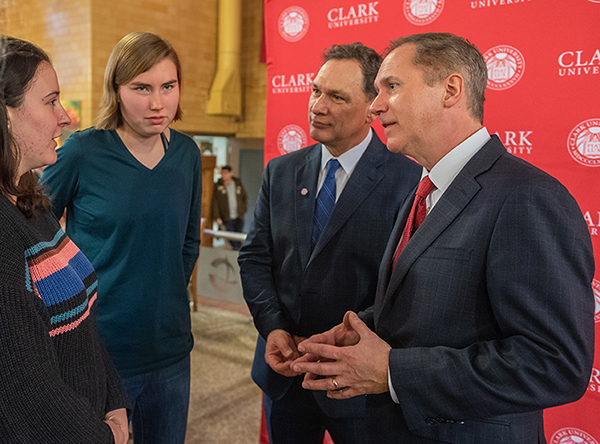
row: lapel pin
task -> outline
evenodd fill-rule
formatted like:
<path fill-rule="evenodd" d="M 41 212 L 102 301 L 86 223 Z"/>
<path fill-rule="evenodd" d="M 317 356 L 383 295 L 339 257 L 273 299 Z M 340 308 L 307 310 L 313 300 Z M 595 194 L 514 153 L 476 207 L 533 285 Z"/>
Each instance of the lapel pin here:
<path fill-rule="evenodd" d="M 307 188 L 303 188 L 301 191 L 301 195 L 305 196 L 306 195 L 308 194 L 308 190 Z"/>

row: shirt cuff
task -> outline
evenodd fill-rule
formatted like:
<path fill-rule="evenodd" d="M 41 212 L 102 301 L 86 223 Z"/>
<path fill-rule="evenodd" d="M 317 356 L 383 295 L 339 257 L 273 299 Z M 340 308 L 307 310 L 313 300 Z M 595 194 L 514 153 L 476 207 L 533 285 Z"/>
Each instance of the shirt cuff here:
<path fill-rule="evenodd" d="M 390 369 L 388 364 L 388 385 L 390 393 L 390 395 L 393 401 L 397 404 L 399 404 L 399 400 L 392 384 L 391 378 L 391 374 Z"/>

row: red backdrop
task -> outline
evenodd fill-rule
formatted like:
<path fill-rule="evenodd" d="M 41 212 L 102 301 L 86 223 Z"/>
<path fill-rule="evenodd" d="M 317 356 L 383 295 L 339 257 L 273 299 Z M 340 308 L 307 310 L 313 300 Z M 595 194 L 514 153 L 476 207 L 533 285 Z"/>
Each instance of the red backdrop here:
<path fill-rule="evenodd" d="M 391 39 L 408 34 L 436 31 L 451 32 L 466 37 L 480 49 L 487 61 L 489 77 L 484 123 L 491 133 L 496 133 L 511 152 L 543 169 L 561 181 L 577 199 L 587 221 L 595 248 L 597 263 L 600 253 L 600 106 L 600 0 L 576 0 L 549 2 L 542 0 L 265 0 L 265 33 L 268 74 L 265 161 L 314 142 L 310 139 L 307 116 L 310 85 L 321 63 L 321 51 L 330 45 L 359 41 L 381 52 Z M 586 395 L 579 402 L 546 411 L 546 438 L 550 444 L 600 443 L 600 425 L 597 415 L 600 399 L 600 363 L 596 362 Z M 594 286 L 596 302 L 596 333 L 600 328 L 600 277 L 597 271 Z M 375 124 L 379 135 L 385 140 L 380 126 Z"/>

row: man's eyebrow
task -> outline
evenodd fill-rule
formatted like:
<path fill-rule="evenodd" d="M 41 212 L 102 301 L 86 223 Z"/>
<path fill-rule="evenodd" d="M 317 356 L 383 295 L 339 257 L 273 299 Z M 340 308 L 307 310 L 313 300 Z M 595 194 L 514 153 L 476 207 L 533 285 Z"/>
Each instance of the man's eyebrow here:
<path fill-rule="evenodd" d="M 336 95 L 346 97 L 350 95 L 346 92 L 346 91 L 338 89 L 326 89 L 321 91 L 328 95 Z"/>
<path fill-rule="evenodd" d="M 392 75 L 390 75 L 380 79 L 380 82 L 385 84 L 396 83 L 401 83 L 399 79 L 396 77 Z"/>
<path fill-rule="evenodd" d="M 341 90 L 331 90 L 327 92 L 329 95 L 333 95 L 340 96 L 345 98 L 349 96 L 348 95 L 345 91 Z"/>
<path fill-rule="evenodd" d="M 312 85 L 314 89 L 315 88 L 321 91 L 321 92 L 331 96 L 332 95 L 342 96 L 342 97 L 346 98 L 350 95 L 348 93 L 342 90 L 336 89 L 327 89 L 323 90 L 313 79 Z"/>

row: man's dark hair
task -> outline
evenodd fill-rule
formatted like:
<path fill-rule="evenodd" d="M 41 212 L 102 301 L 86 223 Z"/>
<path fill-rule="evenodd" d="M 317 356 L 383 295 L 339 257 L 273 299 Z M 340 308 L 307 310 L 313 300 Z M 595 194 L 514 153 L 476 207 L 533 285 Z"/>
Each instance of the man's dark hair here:
<path fill-rule="evenodd" d="M 221 168 L 221 171 L 230 171 L 231 173 L 232 169 L 230 165 L 226 165 Z"/>
<path fill-rule="evenodd" d="M 323 54 L 324 63 L 330 60 L 355 60 L 360 64 L 363 75 L 363 90 L 368 99 L 371 100 L 377 96 L 377 91 L 374 86 L 375 79 L 382 61 L 382 57 L 373 49 L 364 45 L 360 42 L 340 45 L 333 45 L 326 49 Z"/>

